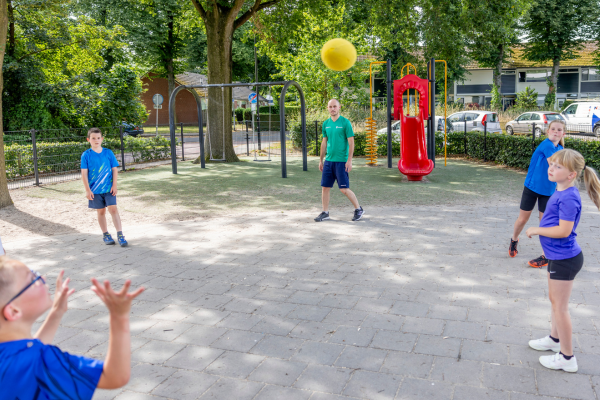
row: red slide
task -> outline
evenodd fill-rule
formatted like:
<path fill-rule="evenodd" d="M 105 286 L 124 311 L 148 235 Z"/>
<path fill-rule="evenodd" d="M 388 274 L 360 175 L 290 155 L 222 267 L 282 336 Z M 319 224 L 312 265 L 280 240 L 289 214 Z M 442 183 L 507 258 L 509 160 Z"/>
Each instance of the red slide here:
<path fill-rule="evenodd" d="M 428 117 L 428 107 L 429 103 L 428 94 L 428 80 L 419 78 L 415 75 L 409 74 L 399 80 L 394 81 L 394 119 L 400 119 L 401 129 L 401 158 L 398 164 L 399 171 L 406 176 L 409 181 L 421 181 L 424 175 L 428 175 L 433 169 L 433 161 L 428 159 L 427 155 L 424 122 Z M 415 89 L 419 94 L 419 100 L 418 105 L 419 111 L 416 116 L 407 116 L 403 111 L 403 93 L 410 89 Z"/>

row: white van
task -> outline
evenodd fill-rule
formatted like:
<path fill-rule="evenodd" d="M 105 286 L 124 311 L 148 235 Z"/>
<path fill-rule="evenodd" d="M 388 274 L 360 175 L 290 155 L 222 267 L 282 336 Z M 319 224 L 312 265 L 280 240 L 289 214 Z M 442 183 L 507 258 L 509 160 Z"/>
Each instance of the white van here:
<path fill-rule="evenodd" d="M 576 131 L 589 134 L 593 134 L 596 136 L 600 137 L 600 121 L 598 121 L 600 114 L 600 102 L 597 101 L 593 102 L 579 102 L 571 104 L 563 111 L 561 113 L 566 122 L 568 131 Z M 595 113 L 596 118 L 593 117 Z"/>

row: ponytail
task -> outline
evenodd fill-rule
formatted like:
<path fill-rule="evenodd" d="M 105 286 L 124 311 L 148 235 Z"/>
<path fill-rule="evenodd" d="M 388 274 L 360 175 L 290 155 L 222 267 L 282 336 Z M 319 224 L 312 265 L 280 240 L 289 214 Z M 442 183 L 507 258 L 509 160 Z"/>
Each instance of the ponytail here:
<path fill-rule="evenodd" d="M 586 189 L 590 198 L 600 211 L 600 180 L 596 171 L 591 167 L 586 165 L 583 169 L 583 178 Z"/>

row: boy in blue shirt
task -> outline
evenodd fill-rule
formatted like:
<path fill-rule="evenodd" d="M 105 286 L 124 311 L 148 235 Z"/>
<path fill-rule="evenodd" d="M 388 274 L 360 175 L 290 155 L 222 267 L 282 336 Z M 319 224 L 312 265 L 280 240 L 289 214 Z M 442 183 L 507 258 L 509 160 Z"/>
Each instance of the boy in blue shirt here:
<path fill-rule="evenodd" d="M 101 130 L 97 128 L 92 128 L 88 131 L 87 140 L 91 145 L 91 148 L 85 151 L 81 157 L 81 169 L 82 179 L 86 192 L 86 196 L 89 201 L 88 207 L 97 210 L 97 215 L 98 221 L 103 233 L 103 239 L 106 245 L 114 245 L 115 241 L 108 232 L 106 217 L 106 211 L 107 207 L 112 219 L 113 223 L 117 231 L 117 236 L 120 246 L 124 247 L 128 244 L 123 235 L 120 217 L 117 208 L 117 203 L 116 199 L 117 191 L 118 162 L 114 154 L 110 149 L 106 149 L 102 147 L 103 138 Z"/>
<path fill-rule="evenodd" d="M 144 289 L 140 288 L 129 294 L 130 281 L 126 282 L 121 291 L 115 293 L 107 280 L 102 286 L 94 277 L 92 289 L 106 305 L 110 314 L 110 331 L 108 352 L 104 362 L 64 352 L 51 344 L 63 316 L 67 310 L 67 302 L 74 289 L 68 289 L 69 279 L 63 280 L 64 271 L 59 272 L 53 301 L 43 277 L 20 262 L 0 256 L 0 365 L 0 398 L 4 400 L 91 400 L 96 388 L 113 389 L 124 386 L 130 379 L 130 345 L 129 314 L 132 302 Z M 49 310 L 48 316 L 35 335 L 30 334 L 36 320 Z"/>
<path fill-rule="evenodd" d="M 524 185 L 520 206 L 520 213 L 514 225 L 513 235 L 511 238 L 509 248 L 509 257 L 515 257 L 518 253 L 517 247 L 519 239 L 519 236 L 527 223 L 537 201 L 540 221 L 544 213 L 549 199 L 556 189 L 556 183 L 549 180 L 547 171 L 549 166 L 548 159 L 556 153 L 564 148 L 565 123 L 561 120 L 553 120 L 548 127 L 546 133 L 548 137 L 537 147 L 531 159 Z M 541 268 L 548 265 L 548 260 L 543 253 L 541 256 L 528 262 L 529 266 L 536 268 Z"/>

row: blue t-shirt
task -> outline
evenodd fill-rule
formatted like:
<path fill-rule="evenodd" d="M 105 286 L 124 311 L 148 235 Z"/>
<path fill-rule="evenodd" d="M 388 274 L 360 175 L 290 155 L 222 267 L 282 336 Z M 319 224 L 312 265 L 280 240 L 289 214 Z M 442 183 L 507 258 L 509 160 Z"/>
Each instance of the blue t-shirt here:
<path fill-rule="evenodd" d="M 525 186 L 536 193 L 546 196 L 551 196 L 556 189 L 556 183 L 552 182 L 548 179 L 548 174 L 549 164 L 547 160 L 549 158 L 555 153 L 564 148 L 559 143 L 556 147 L 549 139 L 545 139 L 536 149 L 531 159 L 528 170 L 527 176 L 525 180 Z"/>
<path fill-rule="evenodd" d="M 540 223 L 540 227 L 550 227 L 559 226 L 559 220 L 570 221 L 575 222 L 572 231 L 568 237 L 559 239 L 546 237 L 540 235 L 540 241 L 546 257 L 550 260 L 561 260 L 571 258 L 576 256 L 582 251 L 576 240 L 576 229 L 580 220 L 582 205 L 579 191 L 574 186 L 562 191 L 556 191 L 550 198 L 546 206 L 546 210 Z"/>
<path fill-rule="evenodd" d="M 113 152 L 109 149 L 103 148 L 101 153 L 97 153 L 90 148 L 83 153 L 81 157 L 81 169 L 88 169 L 88 180 L 91 191 L 95 194 L 101 194 L 110 192 L 113 183 L 112 174 L 112 168 L 118 167 L 118 162 Z"/>
<path fill-rule="evenodd" d="M 71 355 L 52 345 L 47 345 L 36 339 L 27 339 L 0 343 L 0 399 L 5 400 L 80 400 L 91 399 L 100 379 L 103 369 L 104 362 L 80 356 Z"/>

